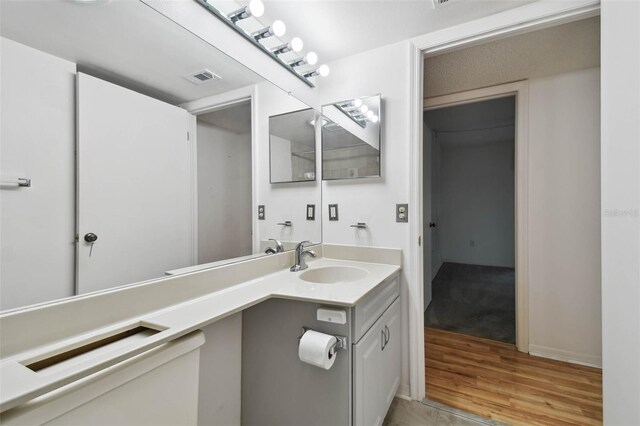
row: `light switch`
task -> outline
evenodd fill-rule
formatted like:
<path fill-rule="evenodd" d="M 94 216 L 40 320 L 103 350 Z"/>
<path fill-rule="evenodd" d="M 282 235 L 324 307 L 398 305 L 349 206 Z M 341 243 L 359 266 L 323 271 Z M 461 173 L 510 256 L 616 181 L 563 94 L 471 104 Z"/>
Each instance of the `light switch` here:
<path fill-rule="evenodd" d="M 338 205 L 336 204 L 330 204 L 329 207 L 329 220 L 332 221 L 338 221 Z"/>
<path fill-rule="evenodd" d="M 396 222 L 408 222 L 408 204 L 396 204 Z"/>

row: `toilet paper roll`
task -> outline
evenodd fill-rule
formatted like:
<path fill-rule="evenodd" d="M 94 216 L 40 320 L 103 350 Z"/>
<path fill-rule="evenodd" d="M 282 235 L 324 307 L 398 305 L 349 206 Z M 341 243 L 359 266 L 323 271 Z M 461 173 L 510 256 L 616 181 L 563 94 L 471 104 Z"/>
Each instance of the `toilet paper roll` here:
<path fill-rule="evenodd" d="M 318 332 L 311 330 L 307 330 L 300 339 L 299 348 L 299 359 L 302 361 L 327 370 L 331 368 L 337 358 L 337 354 L 330 355 L 329 350 L 336 342 L 336 337 L 334 336 Z"/>

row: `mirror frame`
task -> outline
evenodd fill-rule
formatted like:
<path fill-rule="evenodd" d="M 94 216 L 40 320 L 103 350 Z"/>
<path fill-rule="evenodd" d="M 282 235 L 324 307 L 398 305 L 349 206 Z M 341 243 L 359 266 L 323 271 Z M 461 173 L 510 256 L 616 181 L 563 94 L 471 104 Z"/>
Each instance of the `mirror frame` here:
<path fill-rule="evenodd" d="M 350 180 L 367 179 L 371 179 L 382 178 L 382 148 L 383 144 L 382 137 L 383 109 L 383 100 L 381 92 L 373 95 L 359 97 L 333 102 L 328 104 L 324 104 L 321 106 L 320 119 L 322 120 L 324 116 L 322 110 L 326 107 L 341 103 L 350 102 L 361 98 L 361 100 L 374 97 L 379 97 L 379 118 L 378 125 L 379 156 L 378 154 L 379 162 L 379 171 L 378 175 L 350 177 L 329 178 L 325 178 L 323 164 L 324 157 L 323 142 L 324 142 L 323 135 L 323 128 L 320 129 L 320 165 L 321 181 L 328 181 Z"/>

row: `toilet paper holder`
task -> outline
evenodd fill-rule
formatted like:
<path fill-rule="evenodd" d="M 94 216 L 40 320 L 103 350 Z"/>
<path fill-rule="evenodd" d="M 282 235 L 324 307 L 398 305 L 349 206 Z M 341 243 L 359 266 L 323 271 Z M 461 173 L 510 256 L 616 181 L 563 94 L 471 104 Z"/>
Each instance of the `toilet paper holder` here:
<path fill-rule="evenodd" d="M 345 336 L 333 335 L 336 339 L 336 343 L 329 348 L 329 352 L 332 356 L 339 350 L 347 350 L 347 337 Z M 306 332 L 313 329 L 309 327 L 303 326 L 302 329 L 302 334 L 297 338 L 298 342 Z"/>

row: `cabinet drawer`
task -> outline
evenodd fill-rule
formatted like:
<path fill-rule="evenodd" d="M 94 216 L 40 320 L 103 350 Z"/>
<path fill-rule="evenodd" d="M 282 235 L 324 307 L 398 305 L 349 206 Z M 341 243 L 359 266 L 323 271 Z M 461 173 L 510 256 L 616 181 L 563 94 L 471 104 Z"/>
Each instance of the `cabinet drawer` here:
<path fill-rule="evenodd" d="M 399 273 L 395 273 L 390 277 L 376 289 L 368 295 L 354 308 L 354 312 L 352 324 L 352 334 L 354 342 L 358 342 L 377 320 L 399 295 Z"/>

